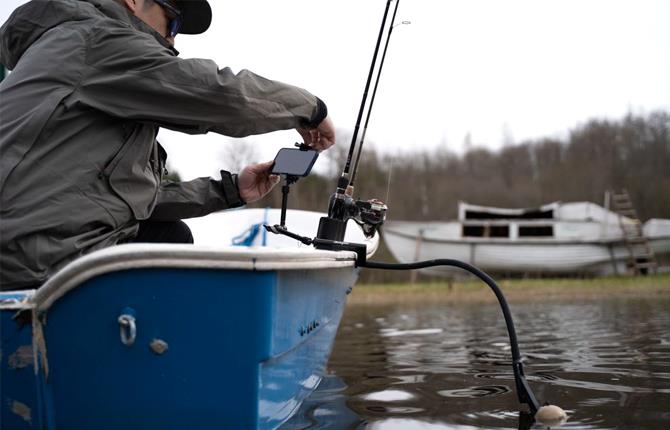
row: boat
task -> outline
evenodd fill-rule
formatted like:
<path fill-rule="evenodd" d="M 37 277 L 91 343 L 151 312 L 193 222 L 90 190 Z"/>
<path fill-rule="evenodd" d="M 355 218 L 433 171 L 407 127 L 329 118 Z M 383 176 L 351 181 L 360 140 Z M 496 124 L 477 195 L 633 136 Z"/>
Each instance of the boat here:
<path fill-rule="evenodd" d="M 284 236 L 267 234 L 261 224 L 279 224 L 279 209 L 247 209 L 226 211 L 190 221 L 197 245 L 153 244 L 125 244 L 94 252 L 67 265 L 37 290 L 0 292 L 1 372 L 1 427 L 14 430 L 33 429 L 101 430 L 125 428 L 170 429 L 199 428 L 275 429 L 292 416 L 321 380 L 346 301 L 357 278 L 356 252 L 317 250 Z M 287 218 L 293 232 L 313 236 L 322 213 L 290 210 Z M 348 228 L 347 240 L 366 244 L 368 256 L 375 252 L 379 238 L 366 239 L 360 228 Z"/>
<path fill-rule="evenodd" d="M 631 258 L 636 258 L 635 264 L 641 268 L 648 264 L 649 247 L 660 261 L 670 253 L 670 219 L 651 219 L 642 225 L 639 243 L 634 243 L 629 234 L 640 227 L 636 219 L 623 216 L 591 202 L 552 203 L 535 208 L 514 209 L 483 206 L 459 202 L 457 220 L 420 222 L 387 220 L 383 229 L 384 241 L 394 257 L 402 263 L 428 259 L 449 258 L 461 260 L 492 273 L 515 275 L 568 275 L 611 275 L 625 273 L 630 270 Z M 447 268 L 426 269 L 428 274 L 452 276 L 456 273 Z"/>

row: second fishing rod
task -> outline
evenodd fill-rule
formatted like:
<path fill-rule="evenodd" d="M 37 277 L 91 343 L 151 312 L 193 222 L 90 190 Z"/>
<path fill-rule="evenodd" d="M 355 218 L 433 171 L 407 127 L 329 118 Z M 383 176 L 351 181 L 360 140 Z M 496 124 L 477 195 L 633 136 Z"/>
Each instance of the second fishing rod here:
<path fill-rule="evenodd" d="M 385 221 L 387 208 L 384 203 L 376 199 L 364 201 L 353 199 L 354 184 L 372 108 L 376 94 L 399 4 L 399 0 L 395 0 L 395 5 L 390 24 L 387 25 L 388 17 L 392 0 L 387 0 L 368 75 L 351 142 L 346 162 L 338 182 L 336 192 L 330 197 L 327 217 L 321 217 L 317 234 L 317 238 L 337 241 L 342 241 L 345 235 L 347 221 L 352 219 L 360 225 L 370 230 L 371 235 Z M 378 68 L 376 63 L 385 32 L 386 39 L 382 56 Z M 377 73 L 371 98 L 368 105 L 368 95 L 374 74 L 376 68 Z M 367 107 L 367 113 L 361 136 L 360 142 L 357 141 L 361 123 Z"/>

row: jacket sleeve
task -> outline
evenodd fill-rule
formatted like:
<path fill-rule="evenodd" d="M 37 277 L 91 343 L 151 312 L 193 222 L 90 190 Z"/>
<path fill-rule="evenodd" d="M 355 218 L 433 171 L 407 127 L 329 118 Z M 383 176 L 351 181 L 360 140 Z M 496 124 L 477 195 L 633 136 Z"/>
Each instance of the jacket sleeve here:
<path fill-rule="evenodd" d="M 246 203 L 240 198 L 236 184 L 228 172 L 222 171 L 222 180 L 215 180 L 211 178 L 199 178 L 185 182 L 176 182 L 164 181 L 161 185 L 158 193 L 157 202 L 149 219 L 156 221 L 172 221 L 203 216 L 216 211 L 242 206 Z"/>
<path fill-rule="evenodd" d="M 317 98 L 305 90 L 294 86 L 266 79 L 247 70 L 235 74 L 228 68 L 219 69 L 213 61 L 201 59 L 180 59 L 151 35 L 120 25 L 96 29 L 92 34 L 86 51 L 85 68 L 81 81 L 68 103 L 82 103 L 116 117 L 149 122 L 185 133 L 200 134 L 212 131 L 229 136 L 240 137 L 303 126 L 312 122 L 319 114 Z"/>

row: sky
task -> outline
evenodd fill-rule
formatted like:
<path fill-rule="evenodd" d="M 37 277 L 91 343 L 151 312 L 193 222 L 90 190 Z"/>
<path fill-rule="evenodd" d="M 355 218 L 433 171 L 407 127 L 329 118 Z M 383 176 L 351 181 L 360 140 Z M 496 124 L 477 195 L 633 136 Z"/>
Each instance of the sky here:
<path fill-rule="evenodd" d="M 461 153 L 467 136 L 472 144 L 496 150 L 504 145 L 545 137 L 565 137 L 570 130 L 590 119 L 617 119 L 629 112 L 644 114 L 661 109 L 670 111 L 670 0 L 401 0 L 365 142 L 380 151 L 401 156 L 403 152 L 441 147 Z M 354 128 L 386 0 L 209 0 L 213 10 L 213 25 L 204 35 L 177 37 L 176 47 L 184 58 L 208 58 L 236 72 L 246 68 L 266 77 L 302 87 L 323 99 L 337 128 L 350 133 Z M 247 162 L 270 160 L 281 147 L 291 146 L 300 138 L 293 130 L 234 140 L 221 135 L 189 136 L 163 130 L 158 137 L 169 153 L 169 165 L 185 178 L 214 175 L 221 167 L 234 170 Z M 0 21 L 4 22 L 21 0 L 0 0 Z M 321 157 L 314 169 L 325 169 L 326 161 Z M 336 143 L 348 148 L 349 140 Z"/>

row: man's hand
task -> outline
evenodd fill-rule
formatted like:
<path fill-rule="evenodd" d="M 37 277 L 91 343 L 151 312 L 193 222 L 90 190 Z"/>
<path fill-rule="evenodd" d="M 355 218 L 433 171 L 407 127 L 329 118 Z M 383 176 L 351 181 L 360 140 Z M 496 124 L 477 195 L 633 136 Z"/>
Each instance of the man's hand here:
<path fill-rule="evenodd" d="M 305 143 L 317 151 L 320 152 L 335 144 L 335 131 L 333 123 L 329 116 L 328 116 L 314 129 L 297 128 L 297 130 L 304 140 Z"/>
<path fill-rule="evenodd" d="M 279 175 L 272 175 L 271 171 L 274 161 L 270 161 L 264 163 L 252 164 L 244 168 L 238 175 L 238 186 L 240 197 L 245 201 L 249 203 L 258 200 L 268 193 L 280 180 Z"/>

